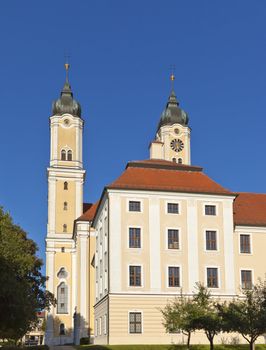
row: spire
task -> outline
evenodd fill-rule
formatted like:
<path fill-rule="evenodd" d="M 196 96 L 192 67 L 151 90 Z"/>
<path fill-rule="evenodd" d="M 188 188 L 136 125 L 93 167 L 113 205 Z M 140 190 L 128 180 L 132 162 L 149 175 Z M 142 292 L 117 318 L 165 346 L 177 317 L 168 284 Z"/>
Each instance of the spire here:
<path fill-rule="evenodd" d="M 73 97 L 73 93 L 71 89 L 71 86 L 69 82 L 69 71 L 70 65 L 67 61 L 64 65 L 66 74 L 65 81 L 63 88 L 61 92 L 61 95 L 59 99 L 53 103 L 52 111 L 53 115 L 61 115 L 65 113 L 69 113 L 73 115 L 74 116 L 81 117 L 81 107 L 78 101 L 76 101 Z"/>

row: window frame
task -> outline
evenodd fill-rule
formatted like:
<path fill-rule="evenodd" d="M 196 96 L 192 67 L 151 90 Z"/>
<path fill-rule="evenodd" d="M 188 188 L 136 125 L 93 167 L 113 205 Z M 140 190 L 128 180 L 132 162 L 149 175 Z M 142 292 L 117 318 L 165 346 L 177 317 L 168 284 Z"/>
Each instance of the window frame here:
<path fill-rule="evenodd" d="M 60 161 L 66 161 L 67 159 L 67 151 L 65 149 L 61 149 L 60 154 Z"/>
<path fill-rule="evenodd" d="M 212 216 L 210 217 L 214 216 L 217 216 L 217 206 L 213 204 L 205 204 L 204 207 L 204 212 L 205 216 Z M 207 206 L 209 208 L 214 208 L 214 214 L 210 214 L 206 213 Z"/>
<path fill-rule="evenodd" d="M 167 227 L 166 230 L 166 250 L 169 251 L 175 252 L 177 251 L 181 251 L 181 231 L 180 227 Z M 177 230 L 178 232 L 178 248 L 169 248 L 169 244 L 168 235 L 169 230 Z"/>
<path fill-rule="evenodd" d="M 126 207 L 127 205 L 126 210 L 126 212 L 131 213 L 143 213 L 143 199 L 135 198 L 127 198 Z M 133 211 L 129 210 L 130 201 L 131 202 L 140 202 L 140 211 Z"/>
<path fill-rule="evenodd" d="M 254 284 L 254 269 L 246 267 L 245 269 L 245 267 L 241 267 L 240 270 L 240 286 L 242 290 L 247 291 L 245 290 L 250 290 Z M 242 285 L 242 271 L 250 271 L 251 273 L 251 288 L 243 288 Z"/>
<path fill-rule="evenodd" d="M 170 201 L 172 200 L 167 200 L 166 202 L 165 209 L 165 213 L 168 215 L 180 215 L 181 213 L 181 208 L 180 201 L 174 201 L 176 200 Z M 169 212 L 168 209 L 168 204 L 174 204 L 178 206 L 178 211 L 177 213 Z"/>
<path fill-rule="evenodd" d="M 128 279 L 126 280 L 128 280 L 127 284 L 128 282 L 128 287 L 131 288 L 143 288 L 144 286 L 144 278 L 143 265 L 141 264 L 128 264 Z M 130 267 L 140 267 L 140 285 L 130 285 Z"/>
<path fill-rule="evenodd" d="M 218 216 L 219 214 L 219 204 L 218 202 L 214 202 L 210 201 L 211 202 L 203 202 L 202 205 L 202 215 L 206 217 L 213 218 Z M 216 215 L 206 215 L 205 212 L 205 206 L 215 206 Z"/>
<path fill-rule="evenodd" d="M 69 289 L 68 285 L 64 279 L 62 280 L 60 280 L 56 288 L 56 295 L 57 301 L 56 314 L 61 315 L 69 315 L 69 295 L 70 297 Z M 61 312 L 61 310 L 59 313 L 59 306 L 61 302 L 58 292 L 59 288 L 64 288 L 64 295 L 66 295 L 63 300 L 67 304 L 65 308 L 66 311 Z"/>
<path fill-rule="evenodd" d="M 134 226 L 132 225 L 127 227 L 128 235 L 127 248 L 130 249 L 142 249 L 142 244 L 143 246 L 142 241 L 143 241 L 142 239 L 143 235 L 142 228 L 141 226 Z M 133 229 L 140 230 L 140 240 L 139 238 L 140 246 L 138 247 L 131 247 L 130 244 L 130 229 Z"/>
<path fill-rule="evenodd" d="M 221 288 L 220 270 L 220 267 L 218 266 L 213 266 L 207 265 L 209 266 L 205 266 L 205 279 L 207 288 L 210 289 L 216 290 Z M 217 287 L 209 286 L 208 285 L 208 269 L 217 269 Z"/>
<path fill-rule="evenodd" d="M 68 190 L 68 183 L 69 185 L 68 181 L 64 181 L 63 185 L 63 189 L 66 190 Z"/>
<path fill-rule="evenodd" d="M 210 228 L 212 229 L 208 228 L 205 228 L 204 231 L 204 251 L 208 253 L 212 253 L 219 252 L 219 231 L 216 229 Z M 216 249 L 207 249 L 207 232 L 216 232 Z"/>
<path fill-rule="evenodd" d="M 253 254 L 252 239 L 252 234 L 250 233 L 245 233 L 241 232 L 243 233 L 239 233 L 239 254 L 247 255 L 251 255 Z M 250 251 L 249 253 L 243 252 L 241 252 L 241 236 L 249 236 Z"/>
<path fill-rule="evenodd" d="M 182 272 L 181 265 L 173 264 L 168 264 L 166 267 L 166 285 L 167 289 L 169 289 L 173 290 L 174 288 L 177 289 L 181 289 L 182 287 Z M 169 283 L 169 268 L 178 268 L 179 270 L 179 286 L 170 286 Z"/>
<path fill-rule="evenodd" d="M 128 334 L 132 336 L 139 336 L 139 334 L 143 334 L 144 333 L 143 324 L 144 323 L 143 320 L 143 311 L 141 310 L 129 310 L 128 313 Z M 136 314 L 137 313 L 141 314 L 141 332 L 137 332 L 133 333 L 130 332 L 130 314 L 132 313 Z"/>

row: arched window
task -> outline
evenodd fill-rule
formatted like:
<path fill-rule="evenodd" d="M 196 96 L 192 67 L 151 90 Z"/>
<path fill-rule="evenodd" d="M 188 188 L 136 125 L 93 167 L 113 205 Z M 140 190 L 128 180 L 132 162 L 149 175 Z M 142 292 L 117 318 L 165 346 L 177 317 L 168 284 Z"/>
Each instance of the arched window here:
<path fill-rule="evenodd" d="M 67 225 L 65 223 L 63 226 L 63 232 L 67 232 Z"/>
<path fill-rule="evenodd" d="M 69 203 L 65 202 L 64 203 L 63 209 L 66 210 L 68 209 L 68 204 Z"/>
<path fill-rule="evenodd" d="M 176 158 L 172 158 L 172 161 L 176 163 Z"/>
<path fill-rule="evenodd" d="M 59 327 L 59 335 L 65 335 L 65 327 L 64 323 L 61 323 Z"/>
<path fill-rule="evenodd" d="M 63 150 L 61 150 L 61 160 L 65 161 L 66 159 L 66 152 L 63 148 Z"/>
<path fill-rule="evenodd" d="M 64 182 L 64 190 L 68 190 L 68 182 Z"/>
<path fill-rule="evenodd" d="M 181 164 L 182 164 L 182 158 L 178 158 L 178 163 Z"/>
<path fill-rule="evenodd" d="M 57 277 L 61 279 L 63 278 L 67 278 L 68 275 L 67 272 L 63 266 L 61 269 L 60 267 L 59 273 L 58 271 Z"/>
<path fill-rule="evenodd" d="M 57 313 L 60 314 L 66 314 L 68 311 L 68 288 L 65 282 L 61 282 L 59 286 L 57 288 Z"/>
<path fill-rule="evenodd" d="M 70 150 L 68 150 L 67 155 L 67 159 L 68 161 L 72 161 L 72 151 Z"/>

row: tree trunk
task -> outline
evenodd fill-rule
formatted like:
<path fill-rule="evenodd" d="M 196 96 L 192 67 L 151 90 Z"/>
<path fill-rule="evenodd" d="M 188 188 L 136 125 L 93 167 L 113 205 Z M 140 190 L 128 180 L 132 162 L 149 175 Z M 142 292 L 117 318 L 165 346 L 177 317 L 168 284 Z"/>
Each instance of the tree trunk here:
<path fill-rule="evenodd" d="M 251 350 L 255 350 L 255 344 L 254 340 L 251 340 L 249 344 L 249 349 Z"/>
<path fill-rule="evenodd" d="M 190 344 L 191 332 L 188 332 L 187 339 L 187 349 L 190 349 Z"/>
<path fill-rule="evenodd" d="M 213 342 L 213 338 L 215 337 L 211 336 L 209 338 L 210 346 L 210 350 L 213 350 L 214 349 Z"/>

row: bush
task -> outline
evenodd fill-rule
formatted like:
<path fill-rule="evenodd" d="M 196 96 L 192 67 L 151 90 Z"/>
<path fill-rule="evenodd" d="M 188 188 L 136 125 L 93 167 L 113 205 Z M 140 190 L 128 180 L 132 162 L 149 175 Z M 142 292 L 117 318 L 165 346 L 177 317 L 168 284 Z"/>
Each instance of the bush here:
<path fill-rule="evenodd" d="M 86 345 L 90 344 L 90 340 L 89 337 L 83 337 L 81 338 L 80 339 L 80 345 Z"/>
<path fill-rule="evenodd" d="M 0 349 L 3 350 L 49 350 L 49 347 L 46 345 L 27 346 L 20 346 L 10 345 L 6 345 L 8 346 L 4 346 Z"/>

